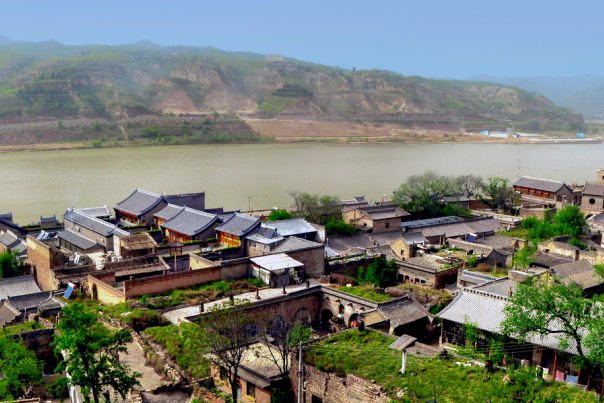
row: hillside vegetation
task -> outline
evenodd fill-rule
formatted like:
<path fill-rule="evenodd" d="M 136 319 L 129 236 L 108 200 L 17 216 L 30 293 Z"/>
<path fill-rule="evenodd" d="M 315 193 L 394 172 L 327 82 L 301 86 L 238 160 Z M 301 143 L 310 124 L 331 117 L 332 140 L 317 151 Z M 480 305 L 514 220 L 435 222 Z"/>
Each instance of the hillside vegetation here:
<path fill-rule="evenodd" d="M 0 124 L 63 119 L 120 119 L 142 115 L 177 114 L 234 113 L 255 118 L 300 118 L 378 121 L 424 122 L 428 124 L 454 123 L 459 127 L 492 124 L 510 126 L 515 123 L 536 121 L 542 124 L 548 122 L 552 128 L 579 129 L 583 124 L 583 118 L 570 109 L 556 107 L 545 97 L 529 93 L 519 88 L 484 82 L 435 80 L 418 77 L 408 77 L 382 70 L 356 71 L 291 60 L 285 63 L 265 63 L 263 55 L 244 52 L 228 52 L 209 47 L 160 47 L 149 42 L 120 46 L 68 46 L 55 42 L 30 43 L 26 42 L 0 43 Z"/>

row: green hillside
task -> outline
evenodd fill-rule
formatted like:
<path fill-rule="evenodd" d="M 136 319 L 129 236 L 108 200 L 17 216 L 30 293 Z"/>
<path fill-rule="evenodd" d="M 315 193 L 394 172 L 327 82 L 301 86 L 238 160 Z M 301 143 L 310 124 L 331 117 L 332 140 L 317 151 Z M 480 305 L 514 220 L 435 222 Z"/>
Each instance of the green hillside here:
<path fill-rule="evenodd" d="M 408 77 L 382 70 L 354 71 L 288 59 L 287 63 L 265 63 L 263 55 L 246 52 L 228 52 L 209 47 L 161 47 L 147 41 L 121 46 L 66 46 L 54 41 L 37 43 L 13 42 L 0 44 L 0 124 L 60 119 L 101 118 L 112 119 L 155 114 L 205 114 L 213 111 L 238 113 L 245 116 L 271 118 L 277 116 L 294 118 L 337 119 L 360 119 L 374 121 L 456 122 L 464 125 L 491 124 L 511 125 L 520 122 L 534 122 L 556 129 L 576 130 L 583 125 L 583 118 L 570 109 L 556 107 L 548 99 L 514 87 L 478 81 L 453 81 Z"/>

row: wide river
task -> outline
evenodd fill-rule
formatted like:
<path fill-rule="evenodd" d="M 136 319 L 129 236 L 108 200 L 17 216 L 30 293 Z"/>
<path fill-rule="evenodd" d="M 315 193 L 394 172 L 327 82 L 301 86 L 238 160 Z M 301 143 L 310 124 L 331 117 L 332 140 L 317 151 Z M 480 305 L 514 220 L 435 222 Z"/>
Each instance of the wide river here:
<path fill-rule="evenodd" d="M 212 145 L 93 149 L 38 152 L 13 152 L 0 154 L 0 213 L 11 212 L 20 225 L 39 220 L 40 215 L 62 215 L 68 207 L 114 206 L 138 187 L 160 193 L 206 191 L 206 206 L 247 210 L 250 203 L 253 209 L 290 206 L 292 200 L 287 191 L 299 190 L 313 193 L 337 195 L 348 199 L 355 195 L 364 195 L 371 200 L 380 200 L 385 193 L 389 196 L 408 176 L 430 169 L 445 174 L 475 173 L 484 177 L 499 176 L 515 180 L 517 173 L 517 161 L 520 160 L 520 174 L 581 183 L 595 180 L 595 171 L 604 166 L 604 145 L 428 144 L 365 144 L 278 143 L 272 144 Z"/>

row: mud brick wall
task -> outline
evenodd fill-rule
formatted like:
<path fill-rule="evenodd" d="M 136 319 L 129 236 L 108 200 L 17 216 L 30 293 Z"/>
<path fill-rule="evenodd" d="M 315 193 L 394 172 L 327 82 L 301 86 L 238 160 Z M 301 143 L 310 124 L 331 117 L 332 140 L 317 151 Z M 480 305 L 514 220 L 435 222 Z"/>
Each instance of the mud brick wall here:
<path fill-rule="evenodd" d="M 27 236 L 27 250 L 28 256 L 27 260 L 32 267 L 32 272 L 37 283 L 42 291 L 47 291 L 59 289 L 55 283 L 54 276 L 50 269 L 52 267 L 63 265 L 63 253 L 58 249 L 37 240 L 31 236 Z"/>
<path fill-rule="evenodd" d="M 249 259 L 246 257 L 242 258 L 220 261 L 221 279 L 227 281 L 235 279 L 239 279 L 248 278 L 248 273 Z"/>
<path fill-rule="evenodd" d="M 89 291 L 92 295 L 92 297 L 104 303 L 114 305 L 125 301 L 126 299 L 123 291 L 113 287 L 112 285 L 115 281 L 115 273 L 111 273 L 105 273 L 101 276 L 97 275 L 97 276 L 88 275 L 88 283 Z M 102 277 L 100 279 L 96 276 Z M 110 284 L 106 281 L 112 282 Z"/>
<path fill-rule="evenodd" d="M 124 294 L 126 299 L 133 298 L 144 295 L 160 293 L 180 288 L 184 288 L 215 281 L 221 280 L 221 270 L 217 267 L 181 272 L 171 273 L 164 275 L 149 276 L 149 277 L 124 281 Z"/>

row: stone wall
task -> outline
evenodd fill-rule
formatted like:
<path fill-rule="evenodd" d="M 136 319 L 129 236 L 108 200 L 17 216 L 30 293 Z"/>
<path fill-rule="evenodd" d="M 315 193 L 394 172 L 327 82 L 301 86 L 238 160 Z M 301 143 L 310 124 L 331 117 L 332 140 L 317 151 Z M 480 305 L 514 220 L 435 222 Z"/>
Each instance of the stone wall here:
<path fill-rule="evenodd" d="M 52 246 L 39 241 L 30 236 L 27 236 L 27 251 L 28 255 L 27 262 L 31 265 L 34 278 L 42 291 L 49 291 L 59 289 L 55 283 L 54 276 L 50 269 L 51 267 L 62 266 L 64 263 L 64 254 L 58 249 Z"/>
<path fill-rule="evenodd" d="M 349 270 L 352 271 L 356 270 L 361 267 L 365 267 L 373 263 L 376 256 L 380 256 L 385 258 L 385 255 L 381 254 L 379 255 L 361 255 L 353 257 L 340 258 L 329 260 L 325 269 L 325 274 L 334 273 L 338 273 Z"/>
<path fill-rule="evenodd" d="M 446 286 L 444 285 L 453 284 L 457 281 L 457 274 L 461 266 L 452 267 L 448 269 L 436 270 L 425 269 L 418 267 L 409 266 L 404 264 L 404 262 L 400 262 L 398 263 L 399 282 L 407 282 L 427 285 L 440 290 Z"/>
<path fill-rule="evenodd" d="M 326 373 L 306 364 L 306 379 L 307 385 L 304 403 L 313 403 L 313 396 L 322 399 L 322 403 L 389 403 L 391 400 L 381 386 L 370 381 L 353 374 L 348 374 L 345 378 L 339 377 L 332 373 Z M 297 376 L 291 376 L 292 384 L 296 402 L 298 397 L 298 391 L 299 379 Z M 291 368 L 298 368 L 298 362 L 296 358 L 292 358 Z M 296 371 L 291 371 L 294 375 Z"/>
<path fill-rule="evenodd" d="M 57 360 L 54 353 L 54 347 L 50 346 L 54 339 L 55 331 L 52 327 L 51 329 L 39 329 L 21 333 L 16 337 L 20 337 L 23 341 L 23 344 L 26 348 L 35 352 L 38 359 L 44 360 L 45 365 L 45 373 L 52 373 L 57 365 Z"/>

